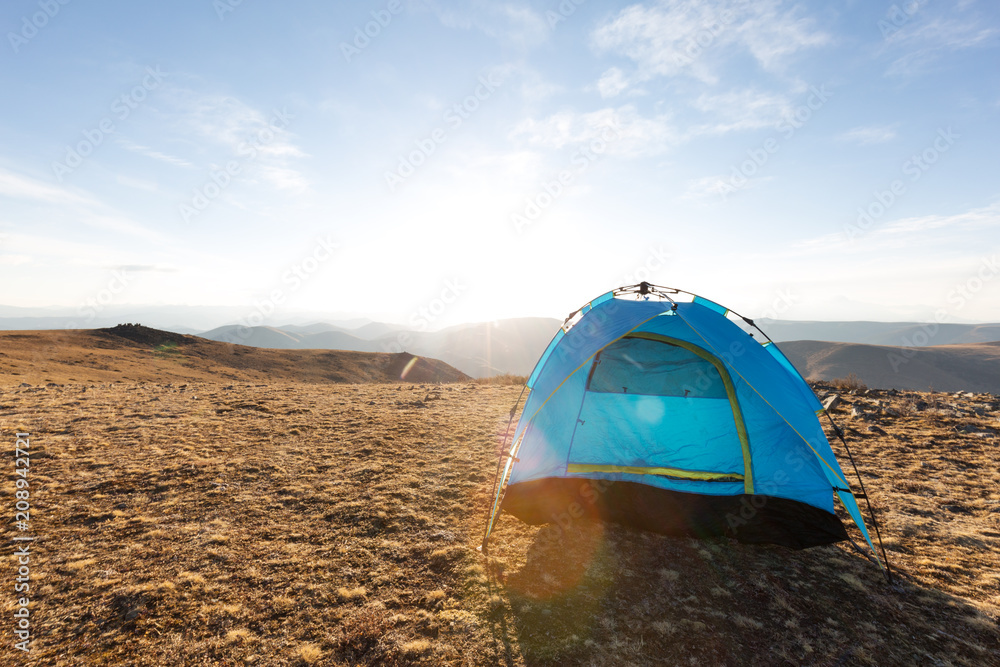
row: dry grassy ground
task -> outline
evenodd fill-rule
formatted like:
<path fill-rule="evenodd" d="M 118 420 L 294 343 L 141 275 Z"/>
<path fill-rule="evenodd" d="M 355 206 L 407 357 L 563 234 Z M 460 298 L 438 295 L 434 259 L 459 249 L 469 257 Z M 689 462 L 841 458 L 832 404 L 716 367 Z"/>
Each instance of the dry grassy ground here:
<path fill-rule="evenodd" d="M 785 548 L 671 538 L 582 523 L 565 539 L 505 516 L 494 535 L 488 561 L 477 552 L 500 436 L 519 387 L 502 385 L 137 383 L 0 388 L 4 505 L 12 521 L 14 431 L 31 431 L 32 533 L 39 537 L 32 572 L 33 663 L 41 665 L 243 665 L 433 664 L 1000 665 L 1000 474 L 996 465 L 1000 403 L 996 398 L 906 394 L 847 395 L 835 415 L 851 432 L 850 441 L 880 517 L 898 585 L 889 587 L 877 567 L 843 544 L 797 552 Z M 13 567 L 0 576 L 1 625 L 11 622 Z M 0 664 L 23 664 L 5 626 Z M 15 531 L 7 527 L 8 554 Z"/>

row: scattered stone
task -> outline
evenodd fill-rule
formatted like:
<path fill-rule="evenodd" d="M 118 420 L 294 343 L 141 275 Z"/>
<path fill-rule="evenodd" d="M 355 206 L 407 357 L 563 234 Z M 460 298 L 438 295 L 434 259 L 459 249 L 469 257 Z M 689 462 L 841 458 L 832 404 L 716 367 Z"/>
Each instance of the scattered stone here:
<path fill-rule="evenodd" d="M 869 432 L 884 436 L 888 435 L 886 431 L 876 425 L 870 425 L 866 428 Z"/>
<path fill-rule="evenodd" d="M 842 402 L 840 398 L 836 394 L 826 397 L 823 401 L 823 408 L 828 411 L 832 410 Z"/>

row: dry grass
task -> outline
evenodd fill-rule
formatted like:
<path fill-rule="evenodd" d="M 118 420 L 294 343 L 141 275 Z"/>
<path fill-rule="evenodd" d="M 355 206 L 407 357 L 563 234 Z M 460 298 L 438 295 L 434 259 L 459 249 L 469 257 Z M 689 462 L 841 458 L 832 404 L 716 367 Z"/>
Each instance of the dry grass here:
<path fill-rule="evenodd" d="M 843 392 L 854 391 L 865 391 L 868 387 L 855 373 L 851 372 L 845 377 L 833 379 L 829 381 L 829 385 L 838 390 Z"/>
<path fill-rule="evenodd" d="M 522 386 L 527 382 L 528 376 L 518 375 L 507 373 L 503 373 L 492 376 L 480 378 L 473 381 L 478 384 L 504 386 L 513 385 L 518 387 Z"/>
<path fill-rule="evenodd" d="M 959 397 L 908 393 L 852 395 L 837 409 L 879 515 L 898 583 L 888 587 L 877 568 L 845 545 L 804 550 L 673 538 L 583 522 L 567 536 L 502 517 L 487 560 L 477 553 L 498 444 L 519 387 L 473 383 L 452 385 L 188 384 L 121 383 L 0 389 L 0 432 L 32 431 L 32 529 L 37 536 L 32 611 L 38 633 L 32 656 L 43 665 L 114 665 L 251 664 L 270 665 L 425 664 L 602 665 L 715 664 L 989 665 L 1000 655 L 1000 472 L 996 467 L 1000 402 L 991 396 Z M 18 664 L 9 647 L 0 650 L 0 664 Z"/>

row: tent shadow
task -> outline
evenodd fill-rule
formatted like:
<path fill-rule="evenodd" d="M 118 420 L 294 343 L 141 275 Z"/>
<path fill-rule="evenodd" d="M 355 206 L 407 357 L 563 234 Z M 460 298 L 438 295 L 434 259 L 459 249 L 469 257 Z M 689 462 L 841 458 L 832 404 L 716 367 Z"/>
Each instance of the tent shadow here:
<path fill-rule="evenodd" d="M 724 538 L 697 539 L 656 535 L 596 521 L 579 521 L 566 531 L 547 525 L 535 534 L 523 566 L 492 583 L 506 604 L 495 616 L 494 635 L 504 648 L 497 653 L 497 664 L 557 665 L 648 664 L 781 665 L 989 664 L 998 654 L 1000 639 L 996 624 L 963 599 L 914 582 L 904 572 L 891 587 L 876 566 L 844 546 L 817 547 L 800 551 L 767 545 L 748 545 Z"/>

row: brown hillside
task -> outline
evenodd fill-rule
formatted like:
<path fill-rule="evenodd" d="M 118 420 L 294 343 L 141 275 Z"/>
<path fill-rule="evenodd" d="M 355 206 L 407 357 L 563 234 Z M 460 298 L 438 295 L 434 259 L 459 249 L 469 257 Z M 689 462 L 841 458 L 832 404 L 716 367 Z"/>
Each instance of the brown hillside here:
<path fill-rule="evenodd" d="M 844 426 L 879 517 L 897 582 L 887 586 L 878 568 L 844 544 L 798 551 L 715 539 L 701 541 L 660 536 L 578 520 L 565 535 L 502 516 L 486 560 L 478 552 L 499 442 L 518 386 L 386 384 L 324 385 L 313 383 L 189 383 L 182 385 L 122 383 L 0 388 L 0 433 L 6 434 L 2 460 L 14 471 L 14 432 L 30 431 L 31 622 L 35 633 L 31 656 L 16 655 L 10 641 L 0 649 L 0 665 L 505 665 L 1000 665 L 1000 474 L 996 466 L 1000 409 L 998 397 L 884 392 L 846 395 L 835 416 Z M 10 512 L 3 531 L 12 554 L 13 520 L 14 478 L 5 474 L 2 492 Z M 12 592 L 0 601 L 5 618 L 14 618 Z"/>
<path fill-rule="evenodd" d="M 407 381 L 412 382 L 455 382 L 469 379 L 467 375 L 436 359 L 417 358 L 405 353 L 396 354 L 331 350 L 276 350 L 235 345 L 133 325 L 120 325 L 110 329 L 46 331 L 0 331 L 0 384 L 103 383 L 116 381 L 147 382 L 210 382 L 214 381 L 255 382 L 355 383 Z"/>
<path fill-rule="evenodd" d="M 868 386 L 890 389 L 926 391 L 931 390 L 952 392 L 959 391 L 985 392 L 1000 394 L 1000 342 L 920 347 L 899 347 L 815 341 L 790 341 L 778 345 L 805 378 L 830 381 L 854 373 Z"/>

